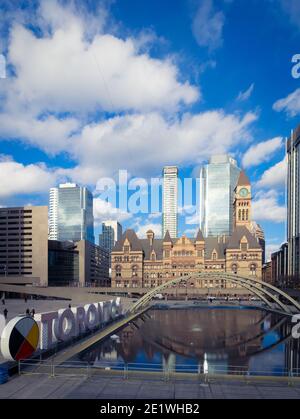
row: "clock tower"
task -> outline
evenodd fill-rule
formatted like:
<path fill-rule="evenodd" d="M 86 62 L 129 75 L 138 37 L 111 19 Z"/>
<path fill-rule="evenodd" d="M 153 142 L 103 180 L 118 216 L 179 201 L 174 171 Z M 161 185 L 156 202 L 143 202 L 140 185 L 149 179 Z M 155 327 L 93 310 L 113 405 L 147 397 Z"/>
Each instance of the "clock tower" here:
<path fill-rule="evenodd" d="M 247 176 L 243 170 L 240 174 L 237 185 L 235 189 L 234 210 L 234 223 L 235 227 L 240 226 L 245 226 L 250 229 L 251 219 L 251 198 L 252 200 L 251 191 L 251 185 L 249 180 Z"/>

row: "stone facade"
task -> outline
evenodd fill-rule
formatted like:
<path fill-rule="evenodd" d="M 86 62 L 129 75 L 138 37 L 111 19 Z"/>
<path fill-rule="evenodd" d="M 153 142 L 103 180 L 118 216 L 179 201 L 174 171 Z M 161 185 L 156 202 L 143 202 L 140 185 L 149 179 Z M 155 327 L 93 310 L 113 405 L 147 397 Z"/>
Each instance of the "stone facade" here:
<path fill-rule="evenodd" d="M 253 277 L 261 279 L 262 273 L 262 249 L 258 239 L 251 231 L 251 190 L 250 183 L 246 175 L 242 172 L 236 189 L 234 207 L 234 222 L 235 228 L 232 236 L 210 237 L 204 238 L 200 229 L 195 239 L 184 236 L 175 239 L 171 238 L 168 231 L 163 239 L 156 239 L 153 232 L 149 229 L 146 239 L 139 239 L 133 230 L 127 230 L 116 244 L 112 253 L 112 287 L 147 287 L 152 288 L 178 277 L 186 277 L 194 273 L 205 272 L 225 272 L 237 274 L 244 277 Z M 196 279 L 190 286 L 202 288 L 221 287 L 236 287 L 219 279 L 214 280 L 208 279 Z"/>

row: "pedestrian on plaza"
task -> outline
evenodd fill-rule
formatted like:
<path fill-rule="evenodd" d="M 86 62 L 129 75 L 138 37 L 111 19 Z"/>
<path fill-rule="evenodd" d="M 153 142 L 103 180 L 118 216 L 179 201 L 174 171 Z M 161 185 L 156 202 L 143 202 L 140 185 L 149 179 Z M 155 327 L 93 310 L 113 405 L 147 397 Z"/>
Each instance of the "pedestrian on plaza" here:
<path fill-rule="evenodd" d="M 2 304 L 5 305 L 5 300 L 3 296 L 2 300 Z"/>
<path fill-rule="evenodd" d="M 3 312 L 5 320 L 7 320 L 8 310 L 5 308 Z"/>
<path fill-rule="evenodd" d="M 28 307 L 26 310 L 26 315 L 29 316 L 30 316 L 30 311 Z"/>
<path fill-rule="evenodd" d="M 71 309 L 71 304 L 70 305 L 69 303 L 68 308 Z"/>
<path fill-rule="evenodd" d="M 35 315 L 35 310 L 34 307 L 31 311 L 31 315 L 33 319 Z"/>
<path fill-rule="evenodd" d="M 27 296 L 25 296 L 24 299 L 25 303 L 27 303 Z"/>

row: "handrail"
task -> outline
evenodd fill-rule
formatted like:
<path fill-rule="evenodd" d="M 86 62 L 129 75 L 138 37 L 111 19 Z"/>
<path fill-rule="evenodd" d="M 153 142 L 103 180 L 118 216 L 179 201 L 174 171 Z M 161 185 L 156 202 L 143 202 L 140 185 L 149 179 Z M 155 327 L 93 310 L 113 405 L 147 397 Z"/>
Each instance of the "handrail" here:
<path fill-rule="evenodd" d="M 209 363 L 207 370 L 202 363 L 197 365 L 181 364 L 177 364 L 173 367 L 169 368 L 160 363 L 129 363 L 113 361 L 100 361 L 95 364 L 83 361 L 69 361 L 65 363 L 57 363 L 53 360 L 28 360 L 19 360 L 19 374 L 49 374 L 53 376 L 58 375 L 68 375 L 67 371 L 59 372 L 62 370 L 70 370 L 69 375 L 81 375 L 82 368 L 89 377 L 91 373 L 107 372 L 124 372 L 128 373 L 132 372 L 149 373 L 178 374 L 199 375 L 208 375 L 212 377 L 219 375 L 225 375 L 229 376 L 236 375 L 246 377 L 288 377 L 300 378 L 300 368 L 291 368 L 293 369 L 283 368 L 276 372 L 267 369 L 255 370 L 251 371 L 247 366 L 223 365 Z M 30 371 L 30 367 L 36 367 L 35 371 Z M 49 366 L 49 371 L 45 370 Z"/>

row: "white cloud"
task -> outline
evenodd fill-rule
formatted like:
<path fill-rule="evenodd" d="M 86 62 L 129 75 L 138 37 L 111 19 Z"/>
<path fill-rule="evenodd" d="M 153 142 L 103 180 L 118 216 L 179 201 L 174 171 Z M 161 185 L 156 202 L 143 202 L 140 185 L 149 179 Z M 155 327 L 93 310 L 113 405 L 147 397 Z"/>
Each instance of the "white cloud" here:
<path fill-rule="evenodd" d="M 279 250 L 281 246 L 281 244 L 269 244 L 267 245 L 266 246 L 266 261 L 270 261 L 271 259 L 271 255 Z"/>
<path fill-rule="evenodd" d="M 59 170 L 59 175 L 68 176 L 79 183 L 95 184 L 99 177 L 114 176 L 118 170 L 124 168 L 134 175 L 145 176 L 160 172 L 162 166 L 167 164 L 190 165 L 201 164 L 210 154 L 227 152 L 250 138 L 250 124 L 258 118 L 254 113 L 238 114 L 227 114 L 220 109 L 196 114 L 171 112 L 178 110 L 181 104 L 192 104 L 201 96 L 200 89 L 183 80 L 179 68 L 171 58 L 153 59 L 145 44 L 155 40 L 155 36 L 142 40 L 140 36 L 123 38 L 102 32 L 105 25 L 101 16 L 98 21 L 74 11 L 74 3 L 69 7 L 63 7 L 56 2 L 44 1 L 38 14 L 38 23 L 43 31 L 37 36 L 19 21 L 13 26 L 8 47 L 8 59 L 15 69 L 15 74 L 0 86 L 4 100 L 0 104 L 0 137 L 7 140 L 19 139 L 48 153 L 65 152 L 74 162 L 75 168 Z M 203 7 L 209 18 L 207 24 L 216 29 L 221 28 L 216 24 L 223 19 L 221 13 L 214 13 L 212 1 L 204 1 Z M 90 112 L 113 109 L 121 114 L 105 120 L 99 118 L 93 122 Z M 206 38 L 211 47 L 216 41 L 217 31 Z"/>
<path fill-rule="evenodd" d="M 286 184 L 287 172 L 287 161 L 285 157 L 282 161 L 276 164 L 264 172 L 261 178 L 256 184 L 257 187 L 266 188 L 272 187 L 283 186 Z"/>
<path fill-rule="evenodd" d="M 293 117 L 299 114 L 300 114 L 300 88 L 299 88 L 294 91 L 294 92 L 290 94 L 285 98 L 279 100 L 274 103 L 273 108 L 275 111 L 279 112 L 283 111 L 287 113 L 289 116 Z"/>
<path fill-rule="evenodd" d="M 244 167 L 246 168 L 259 165 L 261 163 L 269 161 L 277 150 L 281 148 L 283 144 L 283 140 L 282 137 L 275 137 L 275 138 L 256 144 L 250 147 L 245 154 L 242 162 Z"/>
<path fill-rule="evenodd" d="M 141 42 L 133 37 L 124 39 L 111 34 L 97 33 L 90 39 L 86 38 L 82 21 L 64 8 L 56 4 L 46 6 L 51 12 L 47 16 L 51 31 L 42 37 L 37 36 L 21 25 L 15 25 L 12 30 L 10 36 L 8 59 L 15 69 L 17 75 L 9 91 L 9 101 L 21 103 L 24 107 L 28 104 L 38 112 L 84 112 L 99 110 L 105 111 L 144 110 L 162 109 L 166 110 L 175 109 L 181 104 L 191 104 L 200 98 L 200 90 L 187 81 L 179 82 L 180 72 L 175 62 L 169 57 L 162 59 L 154 59 L 147 53 L 142 53 L 139 48 Z"/>
<path fill-rule="evenodd" d="M 275 190 L 271 190 L 266 193 L 264 192 L 257 194 L 256 199 L 252 203 L 253 219 L 257 221 L 270 221 L 276 223 L 282 223 L 286 221 L 287 214 L 286 207 L 279 204 L 278 201 L 278 195 Z"/>
<path fill-rule="evenodd" d="M 169 56 L 159 59 L 151 57 L 149 44 L 161 42 L 154 34 L 123 38 L 119 36 L 104 32 L 106 15 L 106 11 L 100 8 L 94 15 L 88 15 L 84 8 L 77 10 L 73 1 L 64 6 L 56 2 L 41 1 L 41 6 L 37 13 L 33 13 L 32 22 L 40 27 L 42 32 L 39 36 L 28 29 L 29 18 L 14 19 L 9 38 L 7 58 L 9 63 L 14 69 L 14 75 L 10 75 L 0 86 L 0 138 L 5 140 L 18 139 L 37 146 L 48 153 L 72 152 L 72 136 L 80 131 L 87 121 L 91 120 L 91 113 L 105 111 L 124 112 L 133 110 L 137 112 L 171 112 L 193 103 L 201 97 L 200 88 L 192 85 L 186 80 L 182 80 L 182 75 L 174 59 Z M 87 172 L 87 168 L 77 168 L 77 171 Z"/>
<path fill-rule="evenodd" d="M 154 233 L 156 238 L 160 238 L 161 236 L 162 228 L 160 223 L 145 223 L 147 224 L 140 225 L 138 226 L 136 232 L 138 237 L 141 238 L 146 238 L 146 233 L 148 230 L 152 230 Z"/>
<path fill-rule="evenodd" d="M 120 222 L 121 223 L 128 220 L 132 218 L 132 214 L 128 213 L 129 212 L 122 211 L 118 208 L 113 207 L 113 205 L 109 202 L 107 202 L 99 198 L 94 198 L 93 204 L 94 220 L 94 221 L 96 225 L 100 225 L 103 221 L 111 220 L 115 220 Z"/>
<path fill-rule="evenodd" d="M 126 169 L 135 175 L 146 176 L 159 173 L 164 165 L 176 163 L 178 165 L 200 163 L 212 153 L 223 153 L 238 145 L 242 141 L 249 136 L 249 126 L 256 118 L 256 114 L 248 113 L 242 117 L 232 114 L 227 114 L 221 111 L 211 111 L 193 115 L 188 114 L 168 120 L 158 113 L 138 114 L 118 116 L 97 124 L 90 124 L 83 129 L 82 134 L 72 140 L 72 155 L 79 163 L 78 167 L 70 171 L 70 175 L 78 181 L 86 183 L 95 183 L 100 176 L 112 176 L 118 169 Z"/>
<path fill-rule="evenodd" d="M 256 84 L 252 83 L 249 88 L 245 91 L 244 92 L 240 91 L 238 97 L 237 96 L 237 101 L 242 102 L 248 100 L 252 94 L 254 90 L 255 85 Z"/>
<path fill-rule="evenodd" d="M 74 118 L 59 119 L 51 115 L 41 119 L 37 119 L 32 115 L 28 113 L 19 113 L 13 112 L 11 113 L 0 113 L 0 134 L 2 140 L 19 139 L 32 145 L 35 145 L 42 149 L 48 153 L 56 153 L 60 151 L 68 150 L 71 146 L 71 142 L 70 137 L 79 129 L 79 122 Z"/>
<path fill-rule="evenodd" d="M 44 164 L 33 164 L 25 165 L 14 161 L 7 157 L 2 156 L 0 160 L 0 184 L 4 186 L 0 190 L 0 197 L 7 197 L 19 194 L 31 194 L 48 192 L 49 188 L 55 184 L 58 178 L 58 174 L 56 171 L 48 169 Z"/>
<path fill-rule="evenodd" d="M 214 11 L 214 5 L 212 0 L 202 0 L 197 11 L 193 21 L 192 28 L 193 33 L 198 44 L 203 47 L 207 47 L 211 50 L 215 49 L 221 46 L 223 41 L 222 36 L 223 28 L 225 20 L 224 14 L 220 11 Z"/>
<path fill-rule="evenodd" d="M 76 26 L 80 27 L 86 38 L 90 39 L 92 37 L 96 34 L 103 31 L 109 19 L 107 4 L 103 3 L 94 6 L 92 14 L 83 3 L 77 2 L 75 5 L 75 0 L 69 0 L 62 6 L 58 0 L 40 0 L 40 5 L 38 9 L 38 22 L 43 31 L 49 35 L 54 31 L 63 28 L 70 28 Z"/>

